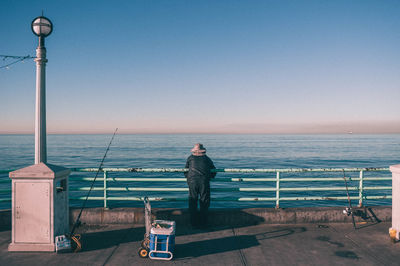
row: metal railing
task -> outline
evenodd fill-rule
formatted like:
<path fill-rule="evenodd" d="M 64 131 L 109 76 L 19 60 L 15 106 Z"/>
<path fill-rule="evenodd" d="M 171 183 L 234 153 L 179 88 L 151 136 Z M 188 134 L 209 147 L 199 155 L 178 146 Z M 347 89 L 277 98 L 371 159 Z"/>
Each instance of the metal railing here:
<path fill-rule="evenodd" d="M 277 209 L 282 201 L 316 201 L 333 200 L 344 201 L 348 200 L 344 177 L 349 184 L 348 189 L 351 201 L 358 201 L 358 206 L 363 206 L 365 200 L 391 199 L 391 184 L 387 185 L 392 179 L 390 175 L 382 176 L 382 173 L 390 173 L 388 168 L 331 168 L 327 169 L 215 169 L 216 173 L 228 173 L 232 175 L 242 174 L 246 177 L 224 177 L 223 174 L 218 174 L 213 182 L 230 182 L 234 184 L 215 187 L 211 186 L 212 195 L 217 195 L 211 201 L 273 202 Z M 179 195 L 179 197 L 163 196 L 149 196 L 150 201 L 187 201 L 187 184 L 181 184 L 187 180 L 182 174 L 188 169 L 178 168 L 102 168 L 103 176 L 96 179 L 96 184 L 92 191 L 98 195 L 88 197 L 90 201 L 103 201 L 103 207 L 107 208 L 110 201 L 142 201 L 144 196 L 139 193 L 158 193 Z M 92 182 L 94 177 L 79 176 L 79 173 L 97 172 L 98 168 L 71 168 L 73 173 L 70 177 L 70 200 L 84 200 L 91 186 L 80 186 L 85 182 Z M 377 173 L 378 171 L 381 176 L 365 176 L 366 173 Z M 165 184 L 169 183 L 168 187 L 164 186 L 152 187 L 153 184 Z M 161 176 L 146 177 L 145 174 L 161 174 Z M 0 202 L 10 201 L 10 197 L 6 198 L 0 198 Z M 250 196 L 234 196 L 238 193 L 243 194 L 250 193 Z M 168 173 L 176 173 L 171 177 L 162 176 Z M 0 190 L 0 193 L 10 192 L 10 190 Z M 217 197 L 219 192 L 225 195 Z M 349 177 L 356 173 L 357 177 Z M 7 169 L 0 172 L 7 173 Z M 181 176 L 176 177 L 179 172 Z M 301 177 L 306 174 L 310 176 Z M 323 172 L 326 176 L 321 176 Z M 262 174 L 267 176 L 258 176 Z M 6 182 L 10 182 L 9 178 Z"/>
<path fill-rule="evenodd" d="M 234 195 L 238 192 L 256 192 L 260 194 L 252 197 L 244 197 L 226 196 L 213 198 L 212 201 L 240 201 L 275 202 L 275 207 L 279 208 L 281 201 L 337 200 L 348 200 L 346 189 L 344 182 L 344 174 L 347 181 L 352 183 L 357 182 L 357 185 L 348 187 L 348 191 L 351 193 L 350 200 L 358 200 L 358 205 L 362 207 L 364 200 L 391 199 L 391 186 L 377 186 L 365 185 L 365 182 L 377 181 L 379 184 L 383 181 L 391 181 L 391 176 L 379 177 L 365 177 L 365 172 L 388 172 L 390 168 L 347 168 L 343 169 L 335 168 L 333 169 L 217 169 L 214 171 L 218 173 L 251 174 L 272 174 L 274 177 L 260 177 L 256 176 L 246 177 L 222 177 L 218 175 L 214 182 L 230 182 L 244 184 L 257 184 L 257 186 L 235 187 L 229 186 L 212 188 L 211 192 L 230 192 L 230 195 Z M 98 182 L 103 182 L 103 186 L 94 188 L 98 191 L 103 191 L 102 197 L 89 197 L 90 200 L 100 200 L 104 201 L 104 207 L 108 208 L 108 201 L 142 201 L 144 197 L 138 196 L 117 196 L 108 194 L 114 192 L 119 192 L 123 193 L 130 192 L 188 192 L 188 187 L 144 187 L 139 185 L 142 182 L 160 183 L 165 182 L 186 182 L 186 178 L 182 177 L 144 177 L 140 176 L 130 177 L 108 177 L 112 173 L 184 173 L 188 169 L 176 168 L 103 168 L 103 178 L 98 178 Z M 336 176 L 324 177 L 284 177 L 288 174 L 298 174 L 301 173 L 336 173 Z M 183 197 L 148 197 L 152 201 L 183 201 L 187 200 L 187 193 L 180 193 Z M 71 171 L 82 172 L 95 172 L 98 168 L 75 168 Z M 328 195 L 320 196 L 312 195 L 317 192 L 339 192 L 341 196 L 336 195 L 332 196 Z M 291 193 L 304 192 L 308 195 L 298 196 L 281 196 L 289 192 Z M 69 179 L 75 181 L 93 181 L 93 178 L 85 178 L 77 177 Z M 348 174 L 356 172 L 358 177 L 349 178 Z M 83 191 L 87 191 L 90 187 L 82 187 L 76 190 Z M 372 195 L 370 191 L 380 191 L 379 195 Z M 319 183 L 324 184 L 321 186 L 309 186 L 313 183 Z M 110 186 L 118 183 L 125 184 L 124 186 Z M 302 182 L 302 187 L 297 187 L 298 182 Z M 271 184 L 268 186 L 260 186 L 260 184 Z M 293 185 L 291 186 L 283 186 L 284 183 Z M 84 199 L 84 197 L 71 198 L 74 199 Z M 268 197 L 263 195 L 267 193 L 271 195 Z M 383 191 L 389 192 L 382 195 Z M 339 182 L 342 186 L 336 186 Z"/>

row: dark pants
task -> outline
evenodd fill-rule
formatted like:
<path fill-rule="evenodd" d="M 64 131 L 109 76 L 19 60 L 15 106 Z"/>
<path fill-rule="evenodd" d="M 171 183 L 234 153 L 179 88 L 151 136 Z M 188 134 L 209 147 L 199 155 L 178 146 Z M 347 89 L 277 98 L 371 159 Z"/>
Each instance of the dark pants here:
<path fill-rule="evenodd" d="M 207 223 L 208 209 L 210 205 L 210 185 L 208 180 L 193 178 L 195 179 L 188 180 L 189 192 L 189 206 L 190 220 L 192 225 L 195 226 L 199 225 L 204 227 Z M 198 213 L 198 200 L 200 206 L 200 210 Z"/>

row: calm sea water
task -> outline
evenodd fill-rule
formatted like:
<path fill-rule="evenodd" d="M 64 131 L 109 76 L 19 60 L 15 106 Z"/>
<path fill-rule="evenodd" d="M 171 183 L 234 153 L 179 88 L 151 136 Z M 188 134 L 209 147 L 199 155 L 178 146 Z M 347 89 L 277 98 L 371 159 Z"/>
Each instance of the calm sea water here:
<path fill-rule="evenodd" d="M 353 134 L 335 135 L 197 135 L 175 134 L 177 135 L 116 135 L 105 161 L 104 167 L 139 167 L 144 168 L 155 167 L 159 168 L 164 167 L 183 168 L 186 160 L 194 143 L 200 142 L 205 145 L 208 154 L 213 160 L 217 168 L 312 168 L 385 167 L 400 163 L 400 134 L 390 135 L 359 135 Z M 70 167 L 98 167 L 112 135 L 48 135 L 48 163 Z M 17 169 L 33 164 L 34 158 L 34 135 L 0 135 L 0 169 Z M 213 201 L 211 207 L 259 207 L 264 206 L 271 207 L 274 203 L 262 202 L 221 202 Z M 213 197 L 274 197 L 270 194 L 232 192 L 213 193 Z M 322 201 L 304 202 L 281 203 L 285 206 L 321 206 L 346 205 L 342 202 Z M 250 184 L 224 183 L 216 181 L 212 183 L 212 187 L 240 187 L 275 186 L 275 184 L 255 183 Z M 216 177 L 243 177 L 247 176 L 268 177 L 273 177 L 273 174 L 239 174 L 219 173 Z M 171 203 L 159 202 L 153 202 L 152 205 L 156 207 L 186 206 L 186 202 Z M 142 206 L 142 202 L 130 202 L 126 203 L 110 202 L 110 206 Z M 182 182 L 178 184 L 158 183 L 156 186 L 177 187 L 186 187 L 186 183 Z M 329 174 L 325 173 L 318 173 L 319 176 L 342 176 L 342 173 Z M 169 177 L 183 177 L 182 173 L 162 174 Z M 79 175 L 94 177 L 95 173 L 74 173 L 74 176 Z M 151 196 L 164 196 L 163 193 L 156 192 L 145 194 Z M 370 203 L 372 204 L 391 204 L 390 200 Z M 112 174 L 116 176 L 132 176 L 132 174 Z M 172 196 L 181 197 L 186 193 L 176 193 Z M 141 174 L 145 176 L 160 176 L 161 174 Z M 150 183 L 144 183 L 139 186 L 155 186 Z M 102 204 L 102 202 L 91 202 L 91 206 Z M 372 175 L 379 175 L 390 176 L 389 172 Z M 359 173 L 349 173 L 350 176 L 357 177 Z M 9 203 L 2 203 L 0 207 L 9 206 Z M 344 186 L 342 182 L 331 186 Z M 2 189 L 10 184 L 0 184 Z M 3 174 L 0 178 L 7 178 L 7 174 Z M 141 196 L 145 193 L 137 193 L 135 195 Z M 82 204 L 76 201 L 75 206 Z M 286 173 L 282 178 L 290 176 Z M 347 196 L 340 193 L 334 195 Z M 302 185 L 309 187 L 310 183 Z M 313 175 L 309 173 L 305 177 Z"/>

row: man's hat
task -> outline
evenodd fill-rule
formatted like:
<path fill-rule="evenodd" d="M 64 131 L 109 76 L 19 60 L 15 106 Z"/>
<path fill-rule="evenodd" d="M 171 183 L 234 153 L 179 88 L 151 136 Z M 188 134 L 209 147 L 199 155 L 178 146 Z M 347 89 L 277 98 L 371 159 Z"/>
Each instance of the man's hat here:
<path fill-rule="evenodd" d="M 195 144 L 193 148 L 192 147 L 191 151 L 193 154 L 194 155 L 204 155 L 206 152 L 206 148 L 204 148 L 203 144 L 199 143 L 198 143 L 196 144 Z"/>

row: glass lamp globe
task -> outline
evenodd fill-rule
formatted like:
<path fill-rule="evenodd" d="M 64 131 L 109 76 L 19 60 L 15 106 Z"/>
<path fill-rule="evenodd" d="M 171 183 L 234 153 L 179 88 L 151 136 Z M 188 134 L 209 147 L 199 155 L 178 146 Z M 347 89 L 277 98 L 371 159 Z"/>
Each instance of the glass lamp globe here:
<path fill-rule="evenodd" d="M 51 34 L 52 30 L 53 30 L 53 26 L 50 20 L 47 18 L 43 16 L 39 16 L 33 20 L 31 24 L 31 28 L 34 34 L 40 37 L 46 37 Z"/>

